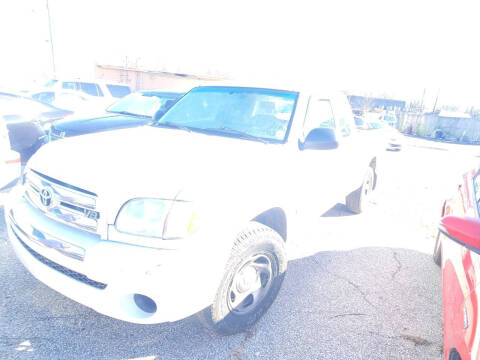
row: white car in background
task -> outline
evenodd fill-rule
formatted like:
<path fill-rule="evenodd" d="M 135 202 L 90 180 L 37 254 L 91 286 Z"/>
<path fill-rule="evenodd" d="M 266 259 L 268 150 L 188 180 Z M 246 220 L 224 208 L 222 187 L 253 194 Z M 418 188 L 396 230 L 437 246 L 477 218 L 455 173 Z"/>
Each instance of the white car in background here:
<path fill-rule="evenodd" d="M 11 150 L 9 137 L 7 128 L 5 123 L 0 116 L 0 191 L 20 176 L 21 172 L 21 158 L 19 153 Z"/>
<path fill-rule="evenodd" d="M 403 135 L 396 129 L 390 126 L 383 121 L 367 121 L 370 130 L 378 131 L 381 135 L 386 141 L 386 149 L 392 151 L 400 151 L 402 147 L 402 142 Z"/>
<path fill-rule="evenodd" d="M 384 114 L 382 114 L 379 119 L 379 120 L 384 122 L 388 124 L 390 127 L 394 128 L 397 126 L 397 122 L 398 120 L 396 116 L 396 115 L 388 113 Z"/>
<path fill-rule="evenodd" d="M 379 141 L 387 143 L 385 145 L 386 150 L 395 151 L 400 151 L 402 146 L 403 140 L 403 136 L 398 130 L 391 126 L 387 120 L 384 120 L 384 116 L 377 113 L 367 113 L 363 116 L 355 116 L 355 122 L 357 129 L 364 130 L 368 131 L 373 130 L 372 134 L 376 134 L 375 138 L 379 139 Z"/>
<path fill-rule="evenodd" d="M 30 96 L 35 99 L 58 107 L 78 112 L 85 113 L 84 109 L 103 110 L 119 99 L 131 93 L 131 89 L 128 85 L 98 80 L 87 81 L 75 80 L 59 80 L 51 79 L 42 88 L 30 92 Z"/>
<path fill-rule="evenodd" d="M 69 110 L 73 112 L 75 117 L 99 115 L 105 113 L 107 106 L 105 100 L 101 99 L 79 92 L 68 90 L 63 90 L 53 93 L 48 92 L 52 98 L 47 102 L 51 105 L 60 108 Z M 42 96 L 38 97 L 33 96 L 41 101 L 45 100 Z"/>

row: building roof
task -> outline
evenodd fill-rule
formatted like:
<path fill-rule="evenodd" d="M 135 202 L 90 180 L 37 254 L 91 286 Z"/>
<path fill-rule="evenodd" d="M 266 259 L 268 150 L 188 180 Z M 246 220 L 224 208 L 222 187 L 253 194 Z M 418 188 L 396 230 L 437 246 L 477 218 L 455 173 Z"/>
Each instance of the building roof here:
<path fill-rule="evenodd" d="M 104 56 L 100 58 L 97 58 L 96 64 L 98 67 L 105 68 L 126 70 L 150 73 L 160 73 L 193 78 L 201 80 L 208 80 L 225 79 L 230 78 L 228 74 L 219 70 L 213 66 L 207 66 L 182 59 L 176 59 L 176 61 L 170 59 L 154 57 L 136 58 L 127 57 L 123 58 L 114 56 Z"/>

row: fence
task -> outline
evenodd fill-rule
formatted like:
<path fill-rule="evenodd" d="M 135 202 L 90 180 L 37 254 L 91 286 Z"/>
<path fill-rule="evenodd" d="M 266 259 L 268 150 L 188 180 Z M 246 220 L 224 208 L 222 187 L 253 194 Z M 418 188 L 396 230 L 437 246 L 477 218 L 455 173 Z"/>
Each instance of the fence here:
<path fill-rule="evenodd" d="M 423 114 L 419 113 L 405 113 L 402 120 L 399 123 L 399 130 L 402 132 L 424 137 L 434 137 L 434 131 L 441 130 L 446 140 L 468 142 L 472 142 L 476 143 L 480 142 L 480 120 L 472 118 L 443 117 L 436 113 Z"/>

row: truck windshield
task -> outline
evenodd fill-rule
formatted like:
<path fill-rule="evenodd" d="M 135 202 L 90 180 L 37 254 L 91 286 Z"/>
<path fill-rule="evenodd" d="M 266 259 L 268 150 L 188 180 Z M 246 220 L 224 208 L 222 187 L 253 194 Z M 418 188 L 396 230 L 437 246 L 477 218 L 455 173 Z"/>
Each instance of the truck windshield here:
<path fill-rule="evenodd" d="M 131 93 L 112 105 L 106 111 L 112 113 L 126 114 L 144 117 L 152 117 L 155 113 L 161 109 L 165 111 L 176 102 L 175 101 L 183 94 L 171 93 L 165 93 L 147 92 L 143 93 Z"/>
<path fill-rule="evenodd" d="M 295 109 L 298 93 L 279 90 L 248 88 L 211 86 L 213 87 L 199 87 L 192 90 L 188 93 L 159 120 L 158 127 L 162 125 L 203 132 L 211 133 L 217 135 L 280 143 L 286 141 Z"/>

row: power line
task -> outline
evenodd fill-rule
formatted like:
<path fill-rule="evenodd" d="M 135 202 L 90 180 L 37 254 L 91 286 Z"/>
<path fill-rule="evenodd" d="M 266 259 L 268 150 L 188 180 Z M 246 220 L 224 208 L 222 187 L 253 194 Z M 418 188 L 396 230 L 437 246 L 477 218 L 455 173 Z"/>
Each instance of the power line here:
<path fill-rule="evenodd" d="M 49 32 L 51 49 L 51 54 L 53 73 L 53 77 L 56 78 L 56 68 L 55 63 L 54 50 L 52 33 L 51 22 L 49 6 L 49 0 L 46 0 L 46 4 L 48 19 Z"/>

